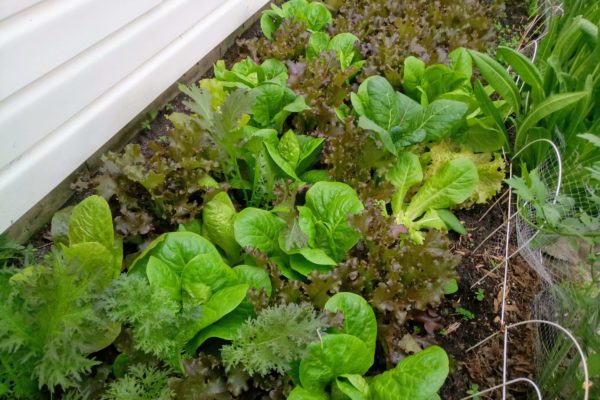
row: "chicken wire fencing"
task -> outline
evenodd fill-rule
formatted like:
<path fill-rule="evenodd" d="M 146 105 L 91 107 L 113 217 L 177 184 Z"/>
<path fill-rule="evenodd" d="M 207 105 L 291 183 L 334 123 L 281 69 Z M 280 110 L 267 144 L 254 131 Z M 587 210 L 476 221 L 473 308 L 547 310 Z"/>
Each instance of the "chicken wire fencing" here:
<path fill-rule="evenodd" d="M 594 301 L 589 309 L 582 310 L 579 298 L 574 298 L 569 290 L 570 284 L 585 285 L 592 277 L 581 273 L 580 264 L 582 260 L 575 258 L 557 257 L 557 246 L 566 246 L 556 234 L 547 235 L 543 224 L 537 224 L 540 206 L 527 203 L 516 197 L 510 188 L 490 207 L 499 207 L 502 199 L 506 202 L 505 219 L 473 252 L 486 242 L 492 242 L 491 247 L 498 253 L 489 255 L 503 260 L 472 286 L 475 287 L 497 270 L 502 272 L 502 301 L 500 315 L 500 330 L 466 351 L 473 351 L 492 339 L 502 336 L 502 384 L 481 390 L 463 399 L 478 398 L 493 394 L 500 395 L 502 399 L 510 398 L 509 387 L 517 384 L 530 386 L 533 398 L 563 399 L 590 398 L 590 384 L 586 354 L 573 331 L 589 328 L 593 330 L 598 327 L 598 310 L 594 309 Z M 532 319 L 508 323 L 507 311 L 511 264 L 516 256 L 521 256 L 536 273 L 541 283 L 540 290 L 534 301 Z M 510 369 L 510 333 L 533 325 L 535 334 L 535 379 L 519 375 Z M 548 195 L 547 206 L 561 207 L 559 200 L 570 187 L 562 182 L 562 162 L 559 146 L 546 140 L 550 150 L 544 162 L 536 169 Z M 509 164 L 509 177 L 513 177 L 513 164 Z M 563 214 L 568 217 L 570 209 Z M 512 160 L 518 159 L 518 152 Z"/>
<path fill-rule="evenodd" d="M 532 398 L 565 399 L 590 398 L 591 387 L 586 352 L 597 359 L 600 340 L 600 321 L 597 298 L 599 289 L 594 268 L 598 267 L 598 257 L 594 258 L 600 251 L 597 238 L 600 229 L 594 230 L 594 221 L 600 221 L 599 188 L 590 187 L 579 172 L 586 168 L 579 161 L 581 155 L 574 151 L 568 152 L 569 170 L 564 174 L 561 152 L 567 150 L 560 131 L 556 131 L 554 143 L 545 139 L 532 142 L 513 157 L 510 166 L 510 178 L 520 155 L 532 146 L 546 146 L 546 156 L 533 173 L 543 198 L 533 203 L 516 197 L 509 188 L 492 207 L 497 207 L 501 200 L 508 200 L 504 223 L 492 232 L 483 242 L 494 241 L 492 248 L 503 249 L 502 262 L 472 286 L 477 285 L 495 270 L 501 269 L 503 281 L 499 331 L 468 350 L 473 350 L 495 337 L 503 335 L 502 384 L 482 390 L 463 399 L 484 397 L 499 391 L 503 400 L 509 395 L 508 388 L 515 384 L 530 385 Z M 507 323 L 505 313 L 507 302 L 510 263 L 517 254 L 521 256 L 536 273 L 541 283 L 540 289 L 534 301 L 531 320 Z M 535 329 L 535 379 L 519 376 L 509 369 L 510 346 L 509 338 L 511 331 L 533 325 Z M 562 4 L 544 1 L 523 35 L 519 48 L 520 52 L 535 62 L 539 43 L 544 36 L 551 16 L 562 14 Z M 566 229 L 556 229 L 559 222 L 565 222 Z M 578 230 L 587 225 L 588 230 L 582 236 Z M 600 162 L 600 150 L 593 157 Z M 599 395 L 596 387 L 593 396 Z"/>

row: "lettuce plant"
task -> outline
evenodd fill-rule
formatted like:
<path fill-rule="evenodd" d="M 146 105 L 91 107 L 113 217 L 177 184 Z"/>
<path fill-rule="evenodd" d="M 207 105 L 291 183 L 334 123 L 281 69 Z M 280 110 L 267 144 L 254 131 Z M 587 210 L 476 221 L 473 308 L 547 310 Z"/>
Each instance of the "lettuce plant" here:
<path fill-rule="evenodd" d="M 299 372 L 300 385 L 291 392 L 288 399 L 297 400 L 347 397 L 361 399 L 408 399 L 427 400 L 437 397 L 436 393 L 444 382 L 449 372 L 448 357 L 440 347 L 433 346 L 401 361 L 395 368 L 373 377 L 363 377 L 373 363 L 377 333 L 377 325 L 374 313 L 366 301 L 360 296 L 350 293 L 339 293 L 326 302 L 325 309 L 332 312 L 340 312 L 344 318 L 342 330 L 329 333 L 310 345 L 300 363 Z"/>
<path fill-rule="evenodd" d="M 453 137 L 454 141 L 463 145 L 474 151 L 481 152 L 497 151 L 503 148 L 507 151 L 510 147 L 507 132 L 504 123 L 511 111 L 509 104 L 503 100 L 493 101 L 488 97 L 493 91 L 491 86 L 483 86 L 479 81 L 475 81 L 475 86 L 471 83 L 473 70 L 471 57 L 466 49 L 458 48 L 448 54 L 451 64 L 435 64 L 428 66 L 421 60 L 411 56 L 405 59 L 402 84 L 405 94 L 424 105 L 439 99 L 459 101 L 467 105 L 466 123 Z"/>
<path fill-rule="evenodd" d="M 202 205 L 197 199 L 207 188 L 216 186 L 216 182 L 210 177 L 210 171 L 216 168 L 215 162 L 210 160 L 218 157 L 208 157 L 209 145 L 189 116 L 179 113 L 174 113 L 168 117 L 174 127 L 169 136 L 167 143 L 149 141 L 147 145 L 148 151 L 144 151 L 139 144 L 128 144 L 121 153 L 109 152 L 102 157 L 103 163 L 99 174 L 92 179 L 95 192 L 107 199 L 116 199 L 120 205 L 119 214 L 115 219 L 117 230 L 126 235 L 145 235 L 165 224 L 175 225 L 194 219 L 200 211 Z"/>
<path fill-rule="evenodd" d="M 271 82 L 285 85 L 288 79 L 288 71 L 286 65 L 282 62 L 276 59 L 267 59 L 261 65 L 257 64 L 249 58 L 238 62 L 228 71 L 223 60 L 219 60 L 214 66 L 215 79 L 222 82 L 224 87 L 231 88 L 243 88 L 252 89 L 266 82 Z"/>
<path fill-rule="evenodd" d="M 228 72 L 222 60 L 215 64 L 215 80 L 201 80 L 200 85 L 204 90 L 209 91 L 213 98 L 228 98 L 223 89 L 231 90 L 237 88 L 251 90 L 248 94 L 253 100 L 250 112 L 252 119 L 250 124 L 258 128 L 273 128 L 280 132 L 284 122 L 290 114 L 303 111 L 308 109 L 302 96 L 298 96 L 286 85 L 288 78 L 288 69 L 280 60 L 269 59 L 259 65 L 248 58 L 237 63 Z M 182 87 L 183 91 L 195 100 L 200 98 L 198 93 L 192 94 L 193 87 L 189 89 Z M 196 108 L 195 112 L 202 116 L 207 114 Z M 193 102 L 189 106 L 193 109 Z M 200 100 L 201 104 L 207 102 Z"/>
<path fill-rule="evenodd" d="M 471 159 L 464 157 L 458 157 L 446 162 L 436 170 L 436 174 L 427 179 L 406 204 L 406 199 L 410 189 L 423 181 L 423 174 L 419 159 L 415 154 L 408 152 L 402 152 L 398 156 L 394 167 L 388 172 L 387 177 L 396 189 L 392 201 L 392 211 L 398 223 L 408 228 L 410 238 L 417 243 L 423 243 L 422 229 L 451 229 L 461 233 L 466 232 L 458 220 L 447 208 L 460 204 L 466 200 L 473 194 L 479 179 L 476 166 Z"/>
<path fill-rule="evenodd" d="M 67 227 L 68 244 L 58 245 L 42 264 L 26 266 L 23 270 L 3 269 L 0 275 L 0 349 L 2 356 L 0 367 L 0 379 L 7 387 L 12 397 L 33 399 L 41 397 L 39 390 L 44 388 L 54 393 L 59 387 L 63 390 L 77 386 L 83 375 L 88 374 L 98 362 L 88 356 L 110 345 L 119 333 L 120 325 L 111 321 L 104 313 L 98 311 L 99 297 L 121 270 L 122 252 L 119 241 L 115 239 L 111 213 L 107 203 L 100 196 L 90 196 L 73 208 Z"/>
<path fill-rule="evenodd" d="M 467 158 L 473 161 L 477 169 L 478 181 L 473 192 L 469 198 L 453 208 L 467 208 L 474 204 L 484 204 L 494 197 L 501 189 L 505 174 L 506 164 L 501 154 L 484 152 L 482 153 L 475 153 L 465 146 L 453 144 L 450 140 L 446 140 L 429 146 L 428 150 L 421 155 L 420 159 L 421 165 L 425 166 L 423 172 L 423 180 L 428 180 L 429 178 L 438 174 L 441 167 L 447 162 L 454 159 L 462 157 Z"/>
<path fill-rule="evenodd" d="M 125 399 L 138 400 L 170 400 L 174 398 L 175 393 L 167 385 L 169 373 L 155 367 L 143 364 L 135 364 L 129 368 L 126 375 L 112 382 L 102 396 L 102 400 L 121 400 Z"/>
<path fill-rule="evenodd" d="M 404 94 L 395 91 L 391 85 L 385 78 L 378 76 L 373 76 L 366 79 L 360 86 L 357 92 L 351 94 L 352 105 L 359 116 L 359 127 L 375 132 L 386 150 L 395 155 L 403 148 L 418 143 L 426 141 L 436 141 L 449 136 L 462 124 L 468 109 L 467 105 L 459 101 L 443 99 L 435 100 L 425 106 L 421 105 Z"/>
<path fill-rule="evenodd" d="M 191 354 L 209 337 L 230 338 L 240 324 L 253 312 L 251 304 L 245 300 L 249 288 L 267 288 L 270 292 L 270 281 L 267 273 L 257 267 L 243 266 L 232 268 L 224 263 L 218 251 L 209 241 L 197 234 L 183 231 L 164 234 L 151 243 L 141 255 L 131 265 L 128 278 L 138 277 L 138 284 L 151 300 L 160 297 L 165 302 L 157 309 L 162 310 L 168 309 L 165 315 L 171 314 L 167 325 L 162 333 L 162 341 L 154 339 L 146 340 L 148 336 L 156 333 L 148 330 L 154 318 L 152 313 L 136 313 L 137 309 L 144 310 L 148 302 L 142 298 L 132 298 L 130 302 L 121 304 L 115 296 L 108 296 L 107 307 L 113 318 L 132 324 L 140 349 L 154 354 L 181 371 L 181 354 L 185 346 Z M 123 293 L 118 284 L 115 293 Z"/>
<path fill-rule="evenodd" d="M 291 0 L 284 3 L 281 8 L 273 4 L 271 5 L 271 9 L 263 12 L 261 17 L 260 24 L 263 32 L 266 37 L 271 39 L 273 34 L 285 19 L 291 19 L 295 21 L 305 23 L 308 30 L 312 32 L 324 30 L 332 22 L 332 18 L 331 14 L 325 5 L 319 2 L 309 2 L 305 0 Z"/>
<path fill-rule="evenodd" d="M 293 364 L 302 358 L 308 345 L 318 339 L 319 332 L 323 331 L 326 327 L 326 320 L 321 314 L 317 313 L 311 305 L 305 304 L 288 304 L 269 307 L 261 310 L 255 319 L 249 319 L 240 327 L 229 345 L 222 347 L 221 356 L 226 367 L 230 369 L 239 364 L 247 373 L 265 375 L 272 371 L 282 374 L 288 373 L 292 368 Z"/>
<path fill-rule="evenodd" d="M 494 24 L 505 4 L 495 4 L 483 3 L 477 0 L 465 0 L 459 3 L 446 0 L 435 2 L 420 0 L 405 2 L 382 0 L 358 0 L 349 2 L 335 1 L 327 1 L 328 5 L 337 5 L 338 11 L 335 15 L 331 33 L 351 32 L 361 40 L 361 51 L 365 60 L 364 72 L 359 78 L 375 75 L 385 76 L 395 87 L 399 87 L 402 81 L 403 63 L 407 56 L 413 55 L 430 63 L 445 63 L 448 59 L 448 53 L 453 49 L 464 46 L 483 51 L 494 48 L 496 38 Z"/>
<path fill-rule="evenodd" d="M 356 43 L 359 39 L 351 33 L 340 33 L 331 38 L 326 32 L 316 32 L 311 35 L 306 51 L 306 59 L 310 60 L 321 55 L 322 52 L 331 50 L 335 52 L 342 70 L 345 70 L 351 67 L 358 71 L 362 66 L 364 62 L 356 48 Z"/>
<path fill-rule="evenodd" d="M 222 250 L 230 261 L 234 262 L 238 260 L 241 249 L 235 240 L 233 232 L 233 223 L 236 213 L 235 207 L 226 192 L 219 192 L 209 201 L 205 204 L 202 214 L 202 235 L 208 239 Z"/>
<path fill-rule="evenodd" d="M 314 270 L 328 271 L 345 257 L 346 253 L 358 242 L 360 235 L 349 225 L 348 216 L 359 213 L 363 206 L 353 189 L 343 183 L 335 182 L 317 182 L 307 191 L 305 206 L 297 206 L 297 214 L 287 210 L 287 221 L 271 212 L 254 208 L 246 208 L 235 217 L 234 226 L 235 238 L 240 246 L 257 250 L 270 257 L 287 277 L 296 278 L 307 275 Z"/>

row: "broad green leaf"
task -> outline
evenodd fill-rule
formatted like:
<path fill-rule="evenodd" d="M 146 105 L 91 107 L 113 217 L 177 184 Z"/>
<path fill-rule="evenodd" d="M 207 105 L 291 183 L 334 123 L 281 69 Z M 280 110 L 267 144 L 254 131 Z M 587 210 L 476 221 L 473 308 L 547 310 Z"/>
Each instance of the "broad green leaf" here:
<path fill-rule="evenodd" d="M 226 287 L 214 293 L 207 302 L 203 304 L 200 318 L 194 321 L 191 335 L 187 332 L 184 334 L 189 338 L 183 338 L 185 342 L 189 341 L 197 334 L 235 310 L 244 300 L 249 286 L 245 284 Z"/>
<path fill-rule="evenodd" d="M 460 74 L 460 76 L 470 81 L 473 73 L 472 63 L 472 59 L 467 50 L 467 49 L 461 47 L 456 49 L 449 53 L 449 57 L 452 61 L 452 70 Z"/>
<path fill-rule="evenodd" d="M 281 138 L 278 145 L 277 149 L 280 155 L 294 168 L 296 167 L 299 161 L 301 152 L 300 145 L 298 139 L 296 135 L 292 130 L 288 130 Z"/>
<path fill-rule="evenodd" d="M 315 2 L 308 3 L 309 4 L 306 16 L 306 20 L 309 31 L 320 31 L 324 29 L 328 25 L 332 23 L 332 16 L 328 9 L 323 3 Z"/>
<path fill-rule="evenodd" d="M 392 168 L 386 173 L 386 179 L 392 183 L 396 189 L 392 202 L 392 210 L 395 213 L 402 209 L 409 189 L 413 186 L 421 182 L 423 178 L 423 174 L 420 162 L 419 161 L 418 156 L 410 152 L 401 152 L 398 155 Z"/>
<path fill-rule="evenodd" d="M 438 216 L 445 224 L 448 229 L 456 232 L 462 235 L 466 235 L 467 231 L 455 215 L 451 211 L 444 209 L 435 210 Z"/>
<path fill-rule="evenodd" d="M 270 212 L 260 209 L 250 207 L 241 211 L 236 217 L 234 221 L 234 232 L 236 240 L 240 246 L 257 249 L 264 253 L 269 255 L 275 252 L 278 248 L 278 241 L 279 235 L 285 226 L 285 222 Z"/>
<path fill-rule="evenodd" d="M 421 92 L 418 89 L 424 76 L 425 68 L 425 63 L 421 60 L 413 56 L 410 56 L 405 59 L 404 64 L 403 87 L 406 94 L 416 101 L 420 101 Z"/>
<path fill-rule="evenodd" d="M 497 49 L 497 54 L 508 63 L 515 72 L 519 75 L 521 79 L 531 87 L 531 91 L 534 104 L 539 104 L 544 100 L 545 96 L 543 85 L 543 78 L 541 73 L 539 70 L 529 59 L 519 52 L 511 48 L 504 46 L 499 46 Z"/>
<path fill-rule="evenodd" d="M 374 360 L 375 349 L 377 336 L 377 323 L 374 312 L 371 307 L 364 298 L 356 294 L 347 292 L 343 292 L 335 295 L 328 300 L 324 307 L 325 310 L 335 313 L 341 311 L 344 317 L 343 324 L 343 333 L 355 336 L 362 340 L 365 344 L 368 351 L 371 356 L 371 364 Z"/>
<path fill-rule="evenodd" d="M 292 254 L 289 259 L 290 261 L 290 267 L 295 271 L 303 276 L 308 276 L 311 272 L 317 271 L 322 273 L 326 273 L 330 271 L 333 266 L 330 266 L 314 263 L 304 257 L 300 254 Z"/>
<path fill-rule="evenodd" d="M 310 109 L 310 108 L 307 104 L 306 106 L 305 100 L 303 96 L 296 96 L 293 102 L 292 102 L 288 104 L 284 107 L 284 110 L 289 112 L 291 113 L 296 112 L 302 112 L 302 111 Z"/>
<path fill-rule="evenodd" d="M 312 392 L 305 389 L 300 386 L 296 386 L 290 393 L 287 398 L 287 400 L 330 400 L 330 397 L 326 393 L 321 391 L 317 392 Z"/>
<path fill-rule="evenodd" d="M 331 179 L 329 175 L 329 170 L 309 170 L 300 175 L 301 182 L 302 181 L 310 184 L 314 184 L 321 181 L 330 181 Z"/>
<path fill-rule="evenodd" d="M 181 274 L 181 281 L 184 289 L 192 288 L 196 284 L 201 284 L 209 287 L 213 293 L 217 292 L 228 286 L 231 286 L 239 283 L 238 277 L 231 267 L 224 263 L 220 257 L 212 257 L 204 255 L 199 255 L 188 262 L 183 270 Z M 193 290 L 189 291 L 193 298 Z"/>
<path fill-rule="evenodd" d="M 331 383 L 339 376 L 349 374 L 355 374 L 362 375 L 368 371 L 373 361 L 368 348 L 362 340 L 354 336 L 346 334 L 331 334 L 321 338 L 320 342 L 316 342 L 309 345 L 307 352 L 300 364 L 300 382 L 305 389 L 318 392 L 323 391 L 326 386 Z"/>
<path fill-rule="evenodd" d="M 306 22 L 306 16 L 309 11 L 309 5 L 308 1 L 304 0 L 290 0 L 283 3 L 282 8 L 284 14 L 286 18 L 294 17 L 298 20 Z"/>
<path fill-rule="evenodd" d="M 311 36 L 308 43 L 306 51 L 306 56 L 309 60 L 314 58 L 320 56 L 321 52 L 325 51 L 328 49 L 330 38 L 328 34 L 324 32 L 314 32 Z"/>
<path fill-rule="evenodd" d="M 411 100 L 404 100 L 401 94 L 394 91 L 393 87 L 385 78 L 378 76 L 373 76 L 366 79 L 360 86 L 356 94 L 351 98 L 353 106 L 359 115 L 367 118 L 386 131 L 390 131 L 392 127 L 399 125 L 402 120 L 402 116 L 407 110 L 402 109 L 407 105 L 413 108 L 419 105 Z"/>
<path fill-rule="evenodd" d="M 278 83 L 282 85 L 286 85 L 288 78 L 288 71 L 286 65 L 282 61 L 275 59 L 266 59 L 261 65 L 260 70 L 262 81 L 269 81 Z"/>
<path fill-rule="evenodd" d="M 120 273 L 120 269 L 114 261 L 114 254 L 104 246 L 97 242 L 86 242 L 70 245 L 72 246 L 63 246 L 63 253 L 67 261 L 76 261 L 80 269 L 84 271 L 89 282 L 92 282 L 100 289 L 107 287 L 112 281 L 118 277 Z"/>
<path fill-rule="evenodd" d="M 105 199 L 97 195 L 93 195 L 85 199 L 75 206 L 72 211 L 69 223 L 69 241 L 70 245 L 87 242 L 99 242 L 108 249 L 113 248 L 114 235 L 111 210 Z"/>
<path fill-rule="evenodd" d="M 259 267 L 246 265 L 240 265 L 233 268 L 233 270 L 237 276 L 239 282 L 248 284 L 250 288 L 257 289 L 263 289 L 268 296 L 270 296 L 272 292 L 272 287 L 270 279 L 268 272 L 264 269 Z"/>
<path fill-rule="evenodd" d="M 166 291 L 174 301 L 181 301 L 181 291 L 182 285 L 180 276 L 171 269 L 168 264 L 153 256 L 150 256 L 146 269 L 146 274 L 151 286 L 155 288 L 159 288 Z"/>
<path fill-rule="evenodd" d="M 290 280 L 301 280 L 305 278 L 300 274 L 291 268 L 289 264 L 289 260 L 285 260 L 281 257 L 276 256 L 269 258 L 277 267 L 283 276 Z"/>
<path fill-rule="evenodd" d="M 197 234 L 192 232 L 171 232 L 160 236 L 152 242 L 132 264 L 128 271 L 131 273 L 141 273 L 145 274 L 146 266 L 151 255 L 154 256 L 166 263 L 178 274 L 180 275 L 187 263 L 196 257 L 206 257 L 212 259 L 221 259 L 221 255 L 211 242 Z"/>
<path fill-rule="evenodd" d="M 359 118 L 359 122 L 358 126 L 363 129 L 373 131 L 377 133 L 381 142 L 387 151 L 394 155 L 397 155 L 396 147 L 392 138 L 391 133 L 378 125 L 373 121 L 366 117 L 362 116 Z"/>
<path fill-rule="evenodd" d="M 264 146 L 270 158 L 273 162 L 281 171 L 284 175 L 293 179 L 299 181 L 300 179 L 296 174 L 294 167 L 286 160 L 282 156 L 275 146 L 268 142 L 264 142 Z"/>
<path fill-rule="evenodd" d="M 483 120 L 477 119 L 473 119 L 473 125 L 467 128 L 456 142 L 464 145 L 474 152 L 492 152 L 504 149 L 508 150 L 507 143 L 507 135 L 501 130 L 494 126 L 492 127 L 486 125 Z"/>
<path fill-rule="evenodd" d="M 261 67 L 252 60 L 253 59 L 247 58 L 240 61 L 235 64 L 230 71 L 227 71 L 224 60 L 220 60 L 214 65 L 215 78 L 222 82 L 224 86 L 230 88 L 234 87 L 251 89 L 257 86 L 259 82 L 258 71 Z"/>
<path fill-rule="evenodd" d="M 520 99 L 519 90 L 514 81 L 502 65 L 487 55 L 473 50 L 467 50 L 483 76 L 487 81 L 506 101 L 510 105 L 517 116 L 520 114 Z"/>
<path fill-rule="evenodd" d="M 410 133 L 421 130 L 425 132 L 425 139 L 429 141 L 436 141 L 448 136 L 459 126 L 467 112 L 468 107 L 465 103 L 451 100 L 441 100 L 436 100 L 431 103 L 403 125 L 403 130 Z"/>
<path fill-rule="evenodd" d="M 310 246 L 315 247 L 316 245 L 316 219 L 310 207 L 302 206 L 298 206 L 297 208 L 299 212 L 298 226 L 302 232 L 306 235 L 306 240 Z"/>
<path fill-rule="evenodd" d="M 199 347 L 207 340 L 211 338 L 217 338 L 225 340 L 232 340 L 240 327 L 245 321 L 254 316 L 254 310 L 252 304 L 247 301 L 249 300 L 244 300 L 239 306 L 216 322 L 198 332 L 186 346 L 189 354 L 194 354 Z"/>
<path fill-rule="evenodd" d="M 429 209 L 441 209 L 462 203 L 472 194 L 478 181 L 478 176 L 476 167 L 472 160 L 463 157 L 459 157 L 448 162 L 442 166 L 437 174 L 429 178 L 412 198 L 410 203 L 406 210 L 406 214 L 409 219 L 413 221 Z"/>
<path fill-rule="evenodd" d="M 310 136 L 302 135 L 296 135 L 300 146 L 300 154 L 298 163 L 296 169 L 297 173 L 301 174 L 311 168 L 315 165 L 320 154 L 323 146 L 324 140 L 323 138 L 315 138 Z"/>
<path fill-rule="evenodd" d="M 290 251 L 290 254 L 299 254 L 303 256 L 307 260 L 315 265 L 332 267 L 338 264 L 337 262 L 327 255 L 327 254 L 324 250 L 317 248 L 309 248 L 306 247 Z M 330 270 L 332 268 L 325 268 L 326 270 Z"/>
<path fill-rule="evenodd" d="M 393 369 L 376 376 L 370 382 L 370 388 L 374 399 L 381 400 L 412 399 L 410 400 L 429 400 L 433 398 L 444 383 L 449 372 L 449 360 L 444 350 L 437 346 L 432 346 L 403 360 Z"/>
<path fill-rule="evenodd" d="M 444 294 L 449 295 L 449 294 L 453 294 L 457 292 L 459 288 L 458 283 L 456 279 L 451 279 L 445 283 L 443 287 Z"/>
<path fill-rule="evenodd" d="M 204 236 L 222 249 L 230 260 L 235 260 L 239 258 L 240 248 L 235 239 L 234 234 L 233 223 L 236 213 L 234 206 L 226 192 L 219 192 L 211 200 L 204 205 L 202 213 L 203 221 L 202 231 Z"/>
<path fill-rule="evenodd" d="M 255 88 L 251 92 L 256 99 L 252 109 L 253 119 L 258 123 L 260 127 L 271 127 L 276 116 L 283 111 L 284 107 L 290 104 L 296 100 L 296 94 L 290 89 L 281 85 L 273 83 L 266 83 Z"/>
<path fill-rule="evenodd" d="M 306 192 L 306 206 L 311 209 L 316 221 L 315 225 L 322 228 L 317 230 L 316 241 L 316 247 L 324 247 L 329 249 L 331 257 L 337 261 L 341 260 L 356 243 L 360 237 L 359 233 L 351 227 L 348 221 L 348 215 L 356 214 L 363 210 L 363 206 L 355 191 L 348 185 L 337 182 L 318 182 Z"/>
<path fill-rule="evenodd" d="M 280 25 L 284 18 L 282 10 L 278 7 L 272 4 L 272 9 L 263 11 L 261 16 L 260 23 L 261 29 L 263 33 L 268 39 L 273 40 L 272 35 L 277 29 Z"/>
<path fill-rule="evenodd" d="M 338 56 L 342 70 L 349 68 L 352 64 L 354 60 L 356 54 L 355 43 L 359 40 L 356 36 L 348 32 L 344 32 L 346 33 L 341 33 L 333 37 L 329 43 L 328 48 L 335 51 Z"/>
<path fill-rule="evenodd" d="M 515 140 L 515 151 L 519 150 L 527 144 L 530 140 L 528 137 L 529 131 L 537 125 L 542 120 L 550 115 L 565 109 L 586 97 L 588 93 L 584 91 L 580 92 L 562 93 L 549 96 L 530 111 L 518 128 Z"/>
<path fill-rule="evenodd" d="M 414 222 L 414 225 L 410 227 L 417 230 L 435 229 L 436 230 L 446 230 L 447 228 L 445 223 L 438 214 L 437 210 L 431 209 L 427 209 L 425 213 L 421 218 Z"/>
<path fill-rule="evenodd" d="M 336 384 L 339 390 L 347 396 L 352 400 L 370 400 L 369 386 L 366 380 L 362 376 L 354 374 L 347 374 L 340 377 L 336 378 Z"/>

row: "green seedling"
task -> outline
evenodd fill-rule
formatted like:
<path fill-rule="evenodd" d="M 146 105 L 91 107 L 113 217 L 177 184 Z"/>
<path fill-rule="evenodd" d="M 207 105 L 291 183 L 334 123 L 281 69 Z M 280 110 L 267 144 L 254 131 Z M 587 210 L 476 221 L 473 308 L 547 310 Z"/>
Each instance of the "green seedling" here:
<path fill-rule="evenodd" d="M 475 317 L 474 313 L 469 310 L 462 307 L 459 307 L 455 309 L 456 313 L 457 313 L 463 317 L 463 320 L 468 321 L 475 319 Z"/>
<path fill-rule="evenodd" d="M 485 296 L 485 292 L 483 288 L 478 288 L 476 292 L 475 291 L 475 296 L 476 300 L 480 302 L 484 300 Z"/>

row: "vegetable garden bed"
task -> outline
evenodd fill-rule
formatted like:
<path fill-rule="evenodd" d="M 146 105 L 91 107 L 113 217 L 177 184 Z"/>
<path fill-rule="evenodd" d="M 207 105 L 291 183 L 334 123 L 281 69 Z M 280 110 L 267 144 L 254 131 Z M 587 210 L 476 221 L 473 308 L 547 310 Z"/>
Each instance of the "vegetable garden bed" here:
<path fill-rule="evenodd" d="M 509 376 L 554 381 L 541 388 L 551 398 L 574 398 L 583 392 L 573 351 L 556 338 L 542 343 L 549 353 L 564 353 L 555 364 L 539 365 L 541 329 L 529 326 L 510 334 L 508 356 L 503 357 L 502 334 L 506 325 L 536 318 L 534 306 L 548 283 L 516 254 L 523 245 L 510 235 L 514 209 L 534 208 L 534 226 L 545 239 L 568 236 L 588 253 L 575 264 L 587 272 L 580 277 L 553 283 L 587 305 L 568 326 L 582 342 L 590 363 L 592 396 L 598 394 L 598 299 L 598 214 L 575 200 L 549 198 L 557 179 L 544 169 L 549 147 L 531 142 L 541 138 L 564 140 L 565 163 L 583 184 L 577 194 L 597 203 L 600 165 L 598 110 L 599 67 L 585 64 L 600 54 L 597 41 L 600 6 L 584 1 L 565 2 L 562 16 L 539 20 L 534 34 L 521 27 L 522 41 L 539 41 L 540 55 L 533 62 L 511 47 L 509 22 L 544 15 L 531 1 L 531 16 L 525 16 L 522 5 L 480 1 L 395 2 L 375 0 L 311 2 L 292 0 L 264 12 L 261 20 L 198 85 L 181 86 L 182 94 L 146 121 L 138 138 L 121 151 L 105 153 L 101 169 L 80 176 L 72 205 L 58 212 L 29 248 L 0 242 L 0 258 L 5 265 L 0 274 L 0 398 L 163 399 L 460 399 L 505 382 L 503 360 Z M 534 392 L 526 383 L 508 387 L 506 398 L 526 398 Z M 479 397 L 502 398 L 502 389 Z"/>

